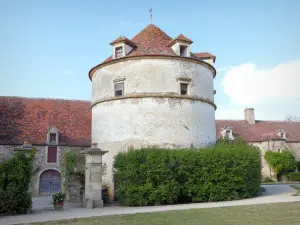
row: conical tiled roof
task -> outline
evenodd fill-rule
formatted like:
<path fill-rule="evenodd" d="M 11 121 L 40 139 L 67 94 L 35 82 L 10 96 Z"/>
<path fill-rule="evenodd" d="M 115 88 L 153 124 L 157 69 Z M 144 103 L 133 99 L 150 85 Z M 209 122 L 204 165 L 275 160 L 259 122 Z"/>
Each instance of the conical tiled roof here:
<path fill-rule="evenodd" d="M 166 33 L 156 26 L 152 24 L 147 26 L 130 40 L 122 36 L 117 39 L 110 44 L 118 42 L 125 41 L 132 43 L 134 45 L 133 49 L 124 57 L 137 56 L 157 55 L 176 56 L 176 55 L 172 48 L 170 44 L 174 41 L 179 40 L 190 43 L 193 43 L 193 41 L 189 39 L 182 34 L 173 39 L 169 36 Z M 101 63 L 105 63 L 113 60 L 112 56 L 111 56 Z M 194 58 L 201 60 L 201 58 L 195 57 Z"/>
<path fill-rule="evenodd" d="M 129 54 L 132 55 L 175 55 L 174 51 L 169 47 L 168 48 L 168 43 L 173 39 L 170 37 L 158 27 L 152 24 L 150 24 L 134 37 L 133 36 L 132 40 L 137 46 L 138 47 Z"/>

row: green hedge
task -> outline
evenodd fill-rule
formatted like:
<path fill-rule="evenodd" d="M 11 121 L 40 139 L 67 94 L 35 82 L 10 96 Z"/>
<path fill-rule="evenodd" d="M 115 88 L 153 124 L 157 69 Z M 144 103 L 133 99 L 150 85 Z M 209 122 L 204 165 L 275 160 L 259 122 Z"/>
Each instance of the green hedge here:
<path fill-rule="evenodd" d="M 24 153 L 18 152 L 10 158 L 0 164 L 0 214 L 10 214 L 25 213 L 31 207 L 32 203 L 31 196 L 28 191 L 29 191 L 29 186 L 33 170 L 33 166 L 32 162 L 34 154 L 33 154 L 28 157 L 26 157 Z"/>
<path fill-rule="evenodd" d="M 116 156 L 114 165 L 115 171 L 116 198 L 122 205 L 135 206 L 197 202 L 203 202 L 233 200 L 247 198 L 258 194 L 261 178 L 261 158 L 259 149 L 249 145 L 241 140 L 234 141 L 224 140 L 217 143 L 215 147 L 203 149 L 180 149 L 176 150 L 152 148 L 147 148 L 136 150 L 130 150 L 126 153 L 120 153 Z"/>
<path fill-rule="evenodd" d="M 288 181 L 300 181 L 300 172 L 293 172 L 286 174 L 286 177 Z"/>

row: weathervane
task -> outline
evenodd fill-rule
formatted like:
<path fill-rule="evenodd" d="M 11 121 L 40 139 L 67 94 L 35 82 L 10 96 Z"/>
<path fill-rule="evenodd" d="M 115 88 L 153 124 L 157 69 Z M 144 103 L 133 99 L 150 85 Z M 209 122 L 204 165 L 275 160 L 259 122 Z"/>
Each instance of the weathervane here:
<path fill-rule="evenodd" d="M 151 7 L 149 11 L 150 13 L 150 22 L 152 25 L 152 9 Z"/>

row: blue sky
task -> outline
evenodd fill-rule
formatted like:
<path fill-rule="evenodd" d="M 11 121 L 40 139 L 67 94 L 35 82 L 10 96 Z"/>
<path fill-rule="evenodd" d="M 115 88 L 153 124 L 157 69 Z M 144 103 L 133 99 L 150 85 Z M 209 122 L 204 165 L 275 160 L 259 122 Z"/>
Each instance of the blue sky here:
<path fill-rule="evenodd" d="M 159 27 L 172 37 L 182 33 L 194 41 L 190 49 L 195 52 L 210 52 L 217 56 L 216 67 L 219 71 L 215 80 L 215 88 L 217 92 L 215 99 L 218 109 L 216 113 L 216 118 L 243 118 L 243 107 L 255 107 L 257 119 L 283 119 L 287 115 L 300 116 L 300 94 L 292 92 L 289 87 L 296 84 L 295 90 L 299 87 L 300 75 L 296 70 L 300 64 L 300 15 L 300 1 L 294 0 L 279 1 L 261 0 L 242 1 L 238 0 L 190 1 L 102 1 L 90 0 L 82 1 L 76 0 L 28 1 L 2 0 L 0 4 L 0 95 L 9 96 L 42 97 L 52 98 L 83 99 L 89 100 L 91 96 L 91 83 L 88 77 L 88 70 L 111 55 L 111 49 L 110 42 L 121 35 L 131 38 L 149 24 L 149 9 L 153 7 L 153 23 Z M 285 95 L 274 96 L 275 90 L 282 90 L 283 82 Z M 261 81 L 266 82 L 264 87 L 249 86 Z M 285 70 L 288 70 L 292 81 L 285 81 Z M 246 102 L 235 97 L 249 95 Z M 251 79 L 246 86 L 243 80 Z M 279 81 L 272 81 L 273 77 L 277 77 Z M 244 84 L 246 88 L 235 88 Z M 274 94 L 269 96 L 263 92 Z M 259 77 L 266 77 L 262 81 Z"/>

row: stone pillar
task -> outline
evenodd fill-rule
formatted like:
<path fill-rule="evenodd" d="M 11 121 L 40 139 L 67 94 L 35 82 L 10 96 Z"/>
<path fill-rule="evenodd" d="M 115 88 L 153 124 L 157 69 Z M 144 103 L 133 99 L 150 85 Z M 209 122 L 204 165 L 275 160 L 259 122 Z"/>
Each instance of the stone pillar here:
<path fill-rule="evenodd" d="M 103 155 L 109 151 L 102 151 L 97 147 L 97 143 L 93 143 L 91 147 L 86 153 L 86 158 L 85 179 L 85 206 L 88 208 L 99 208 L 103 207 L 102 192 L 102 155 Z"/>

